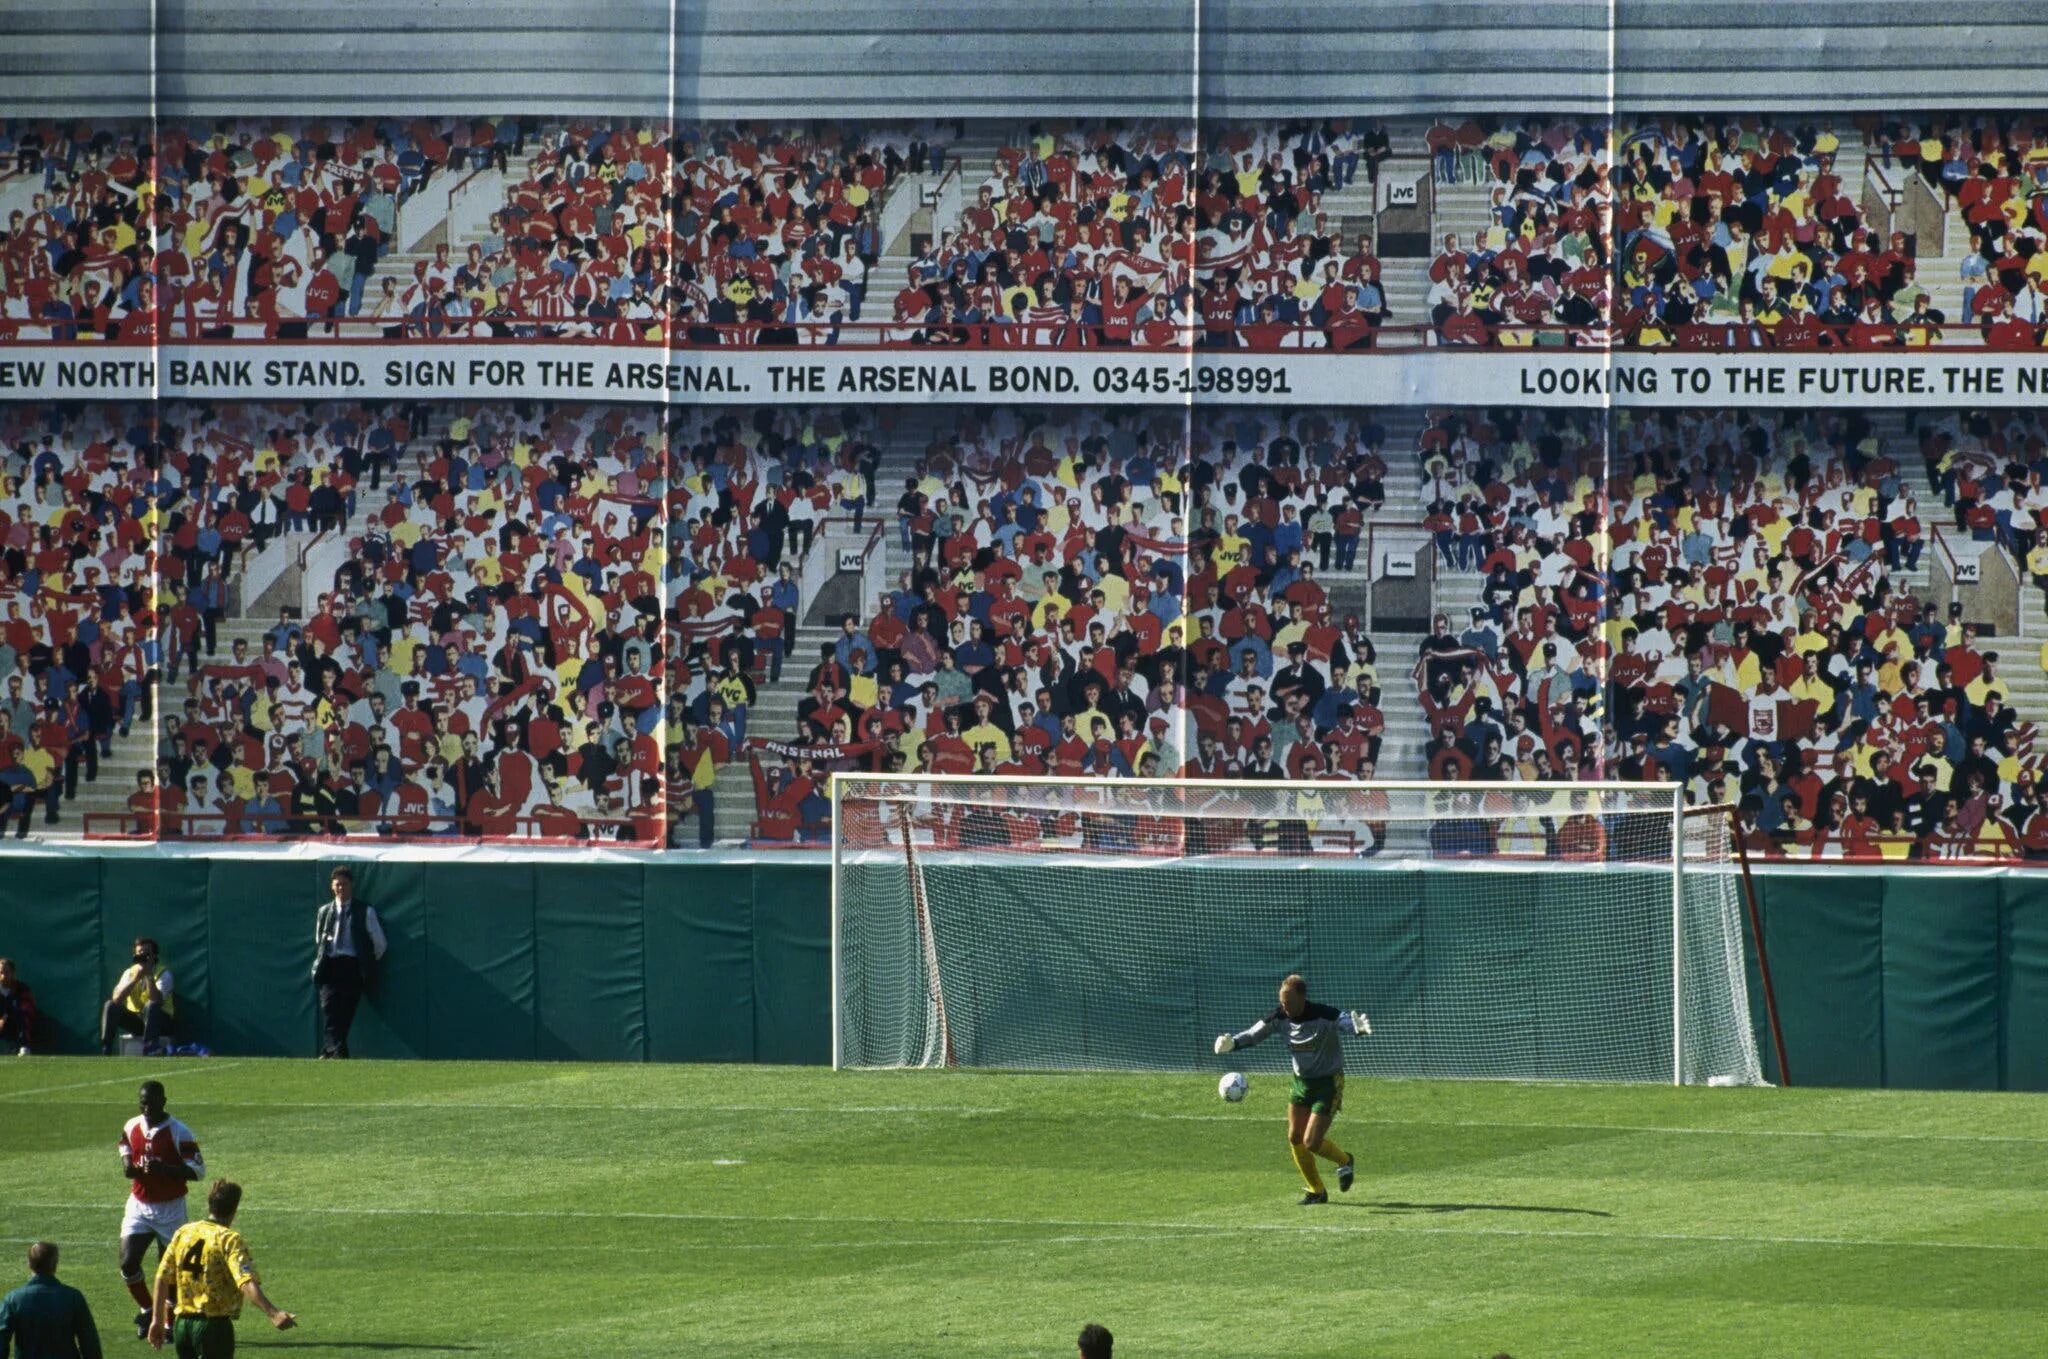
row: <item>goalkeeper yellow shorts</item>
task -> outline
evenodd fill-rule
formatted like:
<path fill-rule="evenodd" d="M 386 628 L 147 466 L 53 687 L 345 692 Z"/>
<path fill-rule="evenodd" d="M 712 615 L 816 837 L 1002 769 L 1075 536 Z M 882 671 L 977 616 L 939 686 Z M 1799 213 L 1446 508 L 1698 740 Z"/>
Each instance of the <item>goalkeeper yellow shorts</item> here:
<path fill-rule="evenodd" d="M 1290 1105 L 1306 1107 L 1313 1113 L 1323 1113 L 1333 1116 L 1341 1111 L 1343 1094 L 1343 1074 L 1339 1073 L 1328 1077 L 1305 1078 L 1298 1075 L 1292 1078 L 1289 1096 Z"/>

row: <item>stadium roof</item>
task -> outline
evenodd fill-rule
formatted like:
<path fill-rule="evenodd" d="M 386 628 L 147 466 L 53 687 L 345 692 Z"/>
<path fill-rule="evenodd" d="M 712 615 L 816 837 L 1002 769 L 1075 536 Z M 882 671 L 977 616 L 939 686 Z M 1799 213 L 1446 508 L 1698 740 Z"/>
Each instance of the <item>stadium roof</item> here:
<path fill-rule="evenodd" d="M 251 0 L 157 0 L 126 0 L 67 5 L 0 0 L 0 112 L 11 116 L 188 117 L 498 113 L 708 117 L 1202 116 L 1240 119 L 1354 113 L 1816 110 L 1834 112 L 2026 107 L 2039 103 L 2039 72 L 2048 66 L 2048 2 L 2020 0 L 1956 15 L 1908 0 L 1810 0 L 1792 8 L 1772 0 L 1620 0 L 1613 6 L 1581 0 L 1094 0 L 1011 0 L 996 6 L 921 0 L 685 0 L 615 0 L 600 7 L 524 0 L 371 0 L 343 7 Z"/>

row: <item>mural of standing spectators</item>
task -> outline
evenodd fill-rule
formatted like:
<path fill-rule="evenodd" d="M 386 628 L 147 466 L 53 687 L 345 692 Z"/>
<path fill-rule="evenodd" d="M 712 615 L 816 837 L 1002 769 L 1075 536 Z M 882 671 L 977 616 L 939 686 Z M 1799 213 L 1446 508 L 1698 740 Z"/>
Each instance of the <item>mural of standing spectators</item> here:
<path fill-rule="evenodd" d="M 878 595 L 844 617 L 808 666 L 794 731 L 773 734 L 775 760 L 758 774 L 762 831 L 769 839 L 813 839 L 824 831 L 823 778 L 836 768 L 1124 777 L 1169 775 L 1178 766 L 1180 610 L 1187 549 L 1184 425 L 1173 412 L 1080 416 L 1008 410 L 949 414 L 926 444 L 887 455 L 901 469 L 891 556 L 903 564 Z"/>
<path fill-rule="evenodd" d="M 152 437 L 167 489 L 160 496 L 155 748 L 122 820 L 127 833 L 186 838 L 367 835 L 512 837 L 660 842 L 662 649 L 658 598 L 660 438 L 658 414 L 606 408 L 319 406 L 285 408 L 168 406 Z M 303 592 L 288 591 L 294 567 L 309 574 Z M 253 608 L 284 591 L 273 615 Z"/>
<path fill-rule="evenodd" d="M 790 650 L 799 620 L 812 601 L 802 597 L 798 573 L 811 552 L 824 550 L 819 526 L 830 517 L 863 523 L 886 435 L 868 411 L 783 409 L 678 412 L 669 440 L 666 507 L 665 640 L 670 686 L 666 719 L 670 844 L 685 844 L 684 821 L 695 820 L 695 843 L 708 847 L 719 836 L 718 771 L 743 761 L 756 782 L 753 801 L 761 818 L 787 830 L 795 825 L 771 808 L 753 751 L 763 737 L 790 738 L 787 731 L 765 732 L 753 718 L 761 686 L 776 686 L 808 663 Z M 786 810 L 805 800 L 800 792 L 781 798 Z M 816 835 L 815 807 L 807 823 Z"/>
<path fill-rule="evenodd" d="M 1695 801 L 1742 804 L 1759 848 L 1800 857 L 2020 858 L 2048 852 L 2036 724 L 2048 705 L 2048 673 L 1984 597 L 1936 576 L 1959 553 L 2011 564 L 2023 609 L 2048 609 L 2048 430 L 2033 413 L 1583 413 L 1465 409 L 1372 411 L 693 408 L 335 402 L 0 406 L 0 805 L 9 835 L 535 840 L 656 846 L 818 843 L 829 826 L 823 781 L 834 769 L 1216 778 L 1677 779 Z M 1421 547 L 1414 608 L 1389 612 L 1378 536 Z M 864 565 L 841 575 L 838 549 L 852 542 Z"/>
<path fill-rule="evenodd" d="M 161 600 L 156 588 L 164 504 L 177 475 L 160 460 L 154 424 L 147 407 L 8 405 L 0 411 L 0 672 L 0 834 L 77 834 L 80 796 L 90 797 L 115 744 L 151 721 L 149 679 L 160 651 L 155 631 Z"/>
<path fill-rule="evenodd" d="M 1939 527 L 1919 507 L 1931 484 L 1958 502 L 1957 527 L 1978 520 L 1986 543 L 2033 532 L 2024 497 L 1979 482 L 1979 452 L 2025 436 L 2024 424 L 1975 417 L 1928 420 L 1919 431 L 1920 460 L 1865 416 L 1685 412 L 1625 418 L 1606 431 L 1583 416 L 1446 413 L 1433 424 L 1442 453 L 1424 456 L 1424 476 L 1455 487 L 1457 520 L 1436 530 L 1446 568 L 1474 586 L 1473 627 L 1455 637 L 1443 617 L 1416 654 L 1422 704 L 1431 726 L 1431 778 L 1538 777 L 1551 768 L 1583 776 L 1681 781 L 1693 802 L 1740 804 L 1753 849 L 1802 858 L 2032 858 L 2046 842 L 2034 722 L 2018 714 L 1999 652 L 1957 600 L 1939 610 L 1915 581 L 1927 537 Z"/>

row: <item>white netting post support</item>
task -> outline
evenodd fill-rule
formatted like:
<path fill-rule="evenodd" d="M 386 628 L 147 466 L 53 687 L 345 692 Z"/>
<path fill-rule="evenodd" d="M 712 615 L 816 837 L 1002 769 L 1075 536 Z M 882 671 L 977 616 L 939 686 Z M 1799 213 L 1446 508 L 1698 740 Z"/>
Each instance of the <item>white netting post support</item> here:
<path fill-rule="evenodd" d="M 829 850 L 832 880 L 830 886 L 830 936 L 832 1052 L 832 1068 L 839 1071 L 844 1065 L 843 1038 L 845 1024 L 844 987 L 843 923 L 841 905 L 840 839 L 836 833 L 830 836 Z M 839 808 L 842 784 L 836 773 L 828 780 L 828 799 L 834 831 L 839 823 Z"/>
<path fill-rule="evenodd" d="M 1765 1021 L 1778 1046 L 1782 1073 L 1783 1050 L 1760 927 L 1749 881 L 1747 857 L 1732 806 L 1687 807 L 1680 812 L 1685 841 L 1685 905 L 1682 1001 L 1685 1025 L 1684 1078 L 1715 1085 L 1764 1083 L 1762 1061 L 1750 1015 L 1746 937 L 1754 937 L 1757 967 L 1764 987 Z"/>
<path fill-rule="evenodd" d="M 951 1068 L 957 1064 L 954 1057 L 937 946 L 923 875 L 917 864 L 914 829 L 909 805 L 899 803 L 897 810 L 903 845 L 912 911 L 921 950 L 930 1009 L 926 1030 L 928 1046 L 920 1065 L 929 1067 L 937 1063 Z"/>
<path fill-rule="evenodd" d="M 1672 997 L 1672 1085 L 1684 1085 L 1684 992 L 1683 987 L 1685 924 L 1685 864 L 1687 844 L 1684 795 L 1682 787 L 1674 789 L 1670 829 L 1672 855 L 1671 946 Z"/>

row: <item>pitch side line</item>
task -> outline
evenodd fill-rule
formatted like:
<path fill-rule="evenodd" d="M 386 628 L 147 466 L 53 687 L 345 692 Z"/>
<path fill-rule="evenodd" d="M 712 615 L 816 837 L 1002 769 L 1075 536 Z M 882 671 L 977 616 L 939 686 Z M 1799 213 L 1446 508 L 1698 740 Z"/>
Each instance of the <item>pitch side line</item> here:
<path fill-rule="evenodd" d="M 1109 1235 L 1031 1236 L 981 1236 L 968 1241 L 960 1238 L 866 1238 L 839 1241 L 759 1242 L 673 1242 L 652 1246 L 605 1244 L 605 1255 L 628 1254 L 662 1255 L 680 1251 L 760 1251 L 853 1250 L 869 1248 L 933 1248 L 960 1249 L 1079 1244 L 1118 1244 L 1141 1240 L 1186 1240 L 1204 1235 L 1198 1232 L 1128 1232 Z M 446 1252 L 446 1245 L 437 1241 L 411 1244 L 380 1241 L 373 1246 L 329 1245 L 323 1248 L 330 1254 L 386 1256 L 406 1252 Z M 462 1246 L 464 1254 L 559 1254 L 559 1245 L 543 1242 L 493 1242 Z M 45 1239 L 39 1236 L 0 1236 L 0 1245 L 29 1245 Z"/>
<path fill-rule="evenodd" d="M 1059 1118 L 1061 1114 L 1007 1106 L 980 1107 L 903 1105 L 812 1106 L 769 1104 L 628 1103 L 423 1101 L 236 1101 L 192 1098 L 179 1101 L 186 1106 L 232 1109 L 334 1109 L 486 1111 L 619 1112 L 735 1114 L 768 1113 L 815 1116 L 870 1115 Z M 1423 1127 L 1504 1130 L 1520 1129 L 1628 1133 L 1682 1136 L 1716 1136 L 1985 1144 L 2048 1145 L 2048 1137 L 1986 1134 L 1888 1132 L 1872 1130 L 1753 1129 L 1599 1123 L 1365 1118 L 1346 1115 L 1345 1124 L 1381 1127 Z M 1236 1123 L 1258 1117 L 1254 1114 L 1198 1114 L 1136 1111 L 1128 1116 L 1150 1121 Z"/>
<path fill-rule="evenodd" d="M 93 1087 L 124 1084 L 139 1084 L 145 1080 L 208 1074 L 250 1064 L 248 1060 L 188 1065 L 111 1078 L 27 1089 L 0 1091 L 0 1100 L 25 1097 Z"/>
<path fill-rule="evenodd" d="M 518 1111 L 708 1113 L 715 1114 L 769 1112 L 823 1115 L 908 1115 L 941 1114 L 958 1117 L 1001 1116 L 1034 1116 L 1035 1111 L 1005 1107 L 920 1106 L 916 1105 L 808 1106 L 772 1104 L 750 1104 L 554 1102 L 408 1101 L 278 1101 L 206 1100 L 184 1099 L 180 1104 L 225 1109 L 352 1109 L 426 1111 L 436 1110 L 514 1112 Z M 1204 1116 L 1153 1115 L 1157 1117 L 1208 1117 Z"/>
<path fill-rule="evenodd" d="M 1566 1122 L 1496 1122 L 1480 1120 L 1415 1120 L 1346 1118 L 1346 1123 L 1385 1127 L 1444 1127 L 1493 1130 L 1536 1129 L 1694 1136 L 1719 1136 L 1969 1143 L 2005 1143 L 2048 1146 L 2048 1137 L 1978 1134 L 1896 1133 L 1871 1130 L 1816 1130 L 1716 1128 L 1660 1125 L 1632 1125 Z M 1128 1116 L 1147 1120 L 1217 1122 L 1235 1121 L 1235 1115 L 1163 1114 L 1138 1111 Z"/>
<path fill-rule="evenodd" d="M 627 1211 L 415 1208 L 360 1206 L 334 1207 L 266 1203 L 263 1213 L 335 1216 L 406 1217 L 497 1220 L 560 1220 L 690 1222 L 754 1225 L 758 1224 L 1034 1228 L 1198 1235 L 1261 1233 L 1291 1235 L 1378 1235 L 1425 1234 L 1476 1237 L 1549 1238 L 1601 1241 L 1657 1241 L 1752 1245 L 1799 1245 L 1873 1248 L 2048 1253 L 2048 1244 L 2030 1244 L 1706 1233 L 1595 1231 L 1529 1228 L 1460 1228 L 1444 1226 L 1363 1227 L 1307 1224 L 1241 1224 L 1179 1221 L 921 1217 L 733 1214 L 631 1210 Z M 11 1206 L 26 1211 L 107 1212 L 106 1204 L 22 1203 Z"/>

